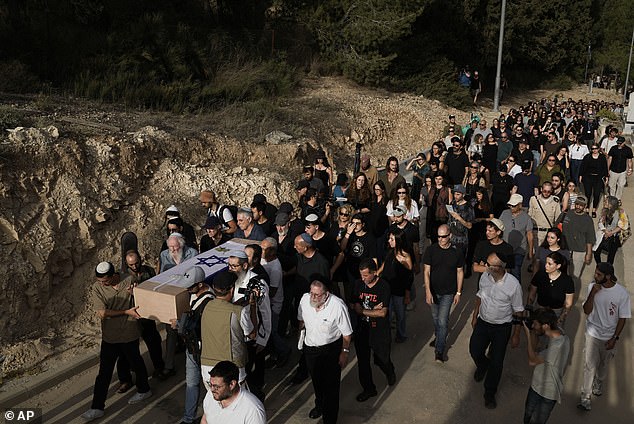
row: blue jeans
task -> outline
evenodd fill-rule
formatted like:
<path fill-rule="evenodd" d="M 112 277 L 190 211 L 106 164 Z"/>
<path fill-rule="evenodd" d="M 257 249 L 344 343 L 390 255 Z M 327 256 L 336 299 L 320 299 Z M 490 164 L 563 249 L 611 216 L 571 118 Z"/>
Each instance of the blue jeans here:
<path fill-rule="evenodd" d="M 557 401 L 542 397 L 531 388 L 530 387 L 528 393 L 525 404 L 524 424 L 545 424 L 547 421 Z"/>
<path fill-rule="evenodd" d="M 200 383 L 202 378 L 200 365 L 196 363 L 193 355 L 186 351 L 186 376 L 185 411 L 182 420 L 186 423 L 192 423 L 196 417 L 198 405 L 200 387 Z"/>
<path fill-rule="evenodd" d="M 453 301 L 454 295 L 450 294 L 444 295 L 437 296 L 437 302 L 435 301 L 431 306 L 432 317 L 434 322 L 436 342 L 435 343 L 435 352 L 439 354 L 444 354 L 448 329 L 448 324 L 450 312 Z"/>
<path fill-rule="evenodd" d="M 392 295 L 391 298 L 389 309 L 395 313 L 396 317 L 396 322 L 397 338 L 406 338 L 406 308 L 404 302 L 404 296 L 398 296 Z"/>

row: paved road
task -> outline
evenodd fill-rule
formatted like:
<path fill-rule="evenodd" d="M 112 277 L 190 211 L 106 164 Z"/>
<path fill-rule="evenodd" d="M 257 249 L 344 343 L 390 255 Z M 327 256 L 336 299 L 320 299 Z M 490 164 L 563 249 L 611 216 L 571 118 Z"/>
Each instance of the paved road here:
<path fill-rule="evenodd" d="M 429 308 L 419 299 L 416 310 L 407 313 L 409 340 L 403 344 L 393 345 L 393 358 L 398 378 L 396 386 L 388 387 L 382 373 L 375 368 L 375 377 L 380 396 L 360 405 L 354 398 L 361 390 L 358 380 L 355 356 L 343 373 L 340 423 L 364 423 L 423 422 L 452 424 L 467 423 L 516 423 L 522 421 L 524 401 L 532 372 L 527 362 L 524 339 L 518 349 L 509 349 L 498 395 L 498 409 L 486 410 L 483 404 L 483 387 L 472 379 L 474 367 L 468 353 L 468 343 L 471 332 L 470 320 L 475 292 L 475 281 L 473 277 L 465 283 L 462 302 L 451 312 L 449 361 L 441 365 L 434 362 L 433 348 L 428 347 L 433 328 Z M 565 376 L 565 391 L 561 405 L 557 405 L 551 417 L 551 422 L 634 424 L 634 354 L 631 319 L 627 324 L 619 342 L 616 357 L 611 364 L 603 397 L 593 400 L 593 411 L 586 413 L 575 409 L 583 371 L 582 354 L 584 335 L 584 319 L 578 295 L 574 309 L 566 323 L 572 343 L 571 361 Z M 154 395 L 145 404 L 129 406 L 126 401 L 132 394 L 115 394 L 116 378 L 108 398 L 105 417 L 95 422 L 104 423 L 179 423 L 184 401 L 184 358 L 181 354 L 177 359 L 179 374 L 166 382 L 150 381 Z M 89 407 L 96 370 L 94 366 L 16 406 L 43 408 L 45 424 L 82 423 L 80 416 Z M 267 371 L 267 400 L 265 405 L 270 424 L 309 422 L 307 415 L 313 405 L 312 388 L 309 381 L 299 386 L 289 386 L 288 381 L 293 373 L 294 364 L 292 360 L 285 368 Z M 615 267 L 619 280 L 634 297 L 634 260 L 634 240 L 630 240 L 616 256 Z M 622 200 L 630 216 L 634 217 L 634 190 L 628 187 Z M 593 271 L 593 267 L 583 274 L 583 295 Z M 418 292 L 422 293 L 422 281 L 417 279 Z"/>

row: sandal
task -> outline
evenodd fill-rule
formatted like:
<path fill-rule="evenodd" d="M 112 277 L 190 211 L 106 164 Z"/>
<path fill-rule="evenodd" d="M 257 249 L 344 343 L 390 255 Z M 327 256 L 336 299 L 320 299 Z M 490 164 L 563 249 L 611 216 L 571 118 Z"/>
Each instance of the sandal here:
<path fill-rule="evenodd" d="M 123 394 L 124 393 L 125 393 L 132 388 L 133 384 L 128 382 L 125 382 L 121 383 L 117 391 L 117 393 Z"/>
<path fill-rule="evenodd" d="M 593 211 L 592 214 L 592 218 L 596 218 L 597 216 L 596 211 Z"/>

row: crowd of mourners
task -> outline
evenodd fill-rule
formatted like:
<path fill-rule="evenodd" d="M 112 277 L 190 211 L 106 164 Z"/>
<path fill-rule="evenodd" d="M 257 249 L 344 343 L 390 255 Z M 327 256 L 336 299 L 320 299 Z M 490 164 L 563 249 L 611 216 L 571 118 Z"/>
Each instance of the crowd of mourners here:
<path fill-rule="evenodd" d="M 175 205 L 166 210 L 166 237 L 155 269 L 142 263 L 143 255 L 134 249 L 124 252 L 125 266 L 119 273 L 111 262 L 98 263 L 92 299 L 103 326 L 100 362 L 91 408 L 82 416 L 88 421 L 103 416 L 109 384 L 116 366 L 121 394 L 137 385 L 129 404 L 151 397 L 147 370 L 139 352 L 139 337 L 146 343 L 157 380 L 175 376 L 175 354 L 180 348 L 186 351 L 186 397 L 182 423 L 197 422 L 201 381 L 204 385 L 201 422 L 265 423 L 265 369 L 298 365 L 289 383 L 298 384 L 311 377 L 316 401 L 308 416 L 328 424 L 337 422 L 341 374 L 354 344 L 360 387 L 356 400 L 362 403 L 377 395 L 372 362 L 379 368 L 389 386 L 396 384 L 399 367 L 391 361 L 392 344 L 408 342 L 407 320 L 412 318 L 416 302 L 429 305 L 434 326 L 434 360 L 440 364 L 447 362 L 447 340 L 451 308 L 460 302 L 466 278 L 477 287 L 469 351 L 475 365 L 474 381 L 484 381 L 484 407 L 494 409 L 508 342 L 516 348 L 524 331 L 530 365 L 535 367 L 525 406 L 524 423 L 545 423 L 563 391 L 563 376 L 570 350 L 565 321 L 579 296 L 587 317 L 583 383 L 578 408 L 590 411 L 592 396 L 601 396 L 609 362 L 631 310 L 628 292 L 617 281 L 613 265 L 616 254 L 631 233 L 628 217 L 620 201 L 632 169 L 632 151 L 616 127 L 609 127 L 600 135 L 597 114 L 601 109 L 618 110 L 619 104 L 554 99 L 531 103 L 488 122 L 475 116 L 463 128 L 451 114 L 441 136 L 428 150 L 407 161 L 404 174 L 396 157 L 388 158 L 383 169 L 375 166 L 368 155 L 362 155 L 356 172 L 336 174 L 321 150 L 296 185 L 297 197 L 275 206 L 259 193 L 247 208 L 223 204 L 211 189 L 200 192 L 200 202 L 207 215 L 200 238 Z M 178 277 L 191 294 L 191 311 L 165 325 L 165 348 L 154 321 L 141 318 L 131 299 L 134 286 L 232 239 L 247 240 L 244 248 L 230 252 L 226 269 L 210 277 L 200 265 L 190 267 Z M 298 363 L 288 364 L 296 344 L 301 353 Z"/>

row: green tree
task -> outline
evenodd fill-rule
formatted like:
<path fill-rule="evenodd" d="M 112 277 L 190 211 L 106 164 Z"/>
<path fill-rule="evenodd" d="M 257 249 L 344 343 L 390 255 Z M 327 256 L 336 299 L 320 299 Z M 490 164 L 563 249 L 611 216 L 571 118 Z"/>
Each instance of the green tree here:
<path fill-rule="evenodd" d="M 630 47 L 634 25 L 634 6 L 631 0 L 605 0 L 601 5 L 601 9 L 599 12 L 599 18 L 594 28 L 595 37 L 592 62 L 595 68 L 607 67 L 610 70 L 615 71 L 620 75 L 621 85 L 625 80 L 625 75 L 627 68 Z M 631 69 L 630 77 L 630 81 L 633 81 L 634 73 Z"/>

